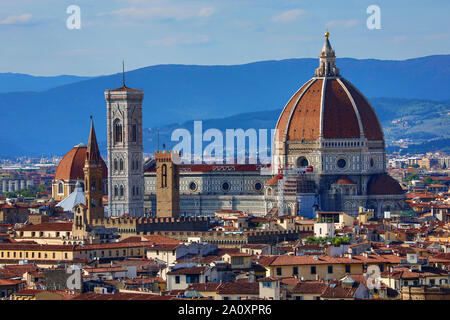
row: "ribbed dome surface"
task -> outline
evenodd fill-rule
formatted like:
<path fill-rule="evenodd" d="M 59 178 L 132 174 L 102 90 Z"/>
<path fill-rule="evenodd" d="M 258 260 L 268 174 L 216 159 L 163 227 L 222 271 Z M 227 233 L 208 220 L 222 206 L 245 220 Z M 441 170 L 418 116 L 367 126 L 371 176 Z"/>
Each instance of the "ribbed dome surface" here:
<path fill-rule="evenodd" d="M 315 141 L 321 136 L 326 139 L 362 138 L 362 135 L 369 140 L 383 140 L 383 134 L 381 126 L 375 112 L 364 96 L 348 81 L 339 77 L 325 78 L 314 78 L 305 83 L 288 102 L 281 114 L 277 124 L 278 134 L 282 141 Z"/>

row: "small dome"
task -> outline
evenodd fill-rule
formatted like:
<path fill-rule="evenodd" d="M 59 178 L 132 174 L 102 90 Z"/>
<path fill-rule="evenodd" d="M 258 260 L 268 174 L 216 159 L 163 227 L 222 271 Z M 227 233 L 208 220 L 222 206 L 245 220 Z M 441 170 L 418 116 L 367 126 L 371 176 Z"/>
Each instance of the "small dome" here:
<path fill-rule="evenodd" d="M 368 184 L 368 195 L 397 195 L 404 194 L 403 190 L 400 185 L 397 181 L 387 174 L 379 174 L 372 177 Z"/>
<path fill-rule="evenodd" d="M 344 185 L 356 185 L 356 183 L 352 182 L 352 181 L 345 177 L 343 178 L 341 178 L 336 181 L 335 184 Z"/>
<path fill-rule="evenodd" d="M 85 164 L 87 147 L 85 144 L 79 144 L 71 149 L 62 159 L 59 163 L 55 175 L 55 180 L 84 180 L 84 174 L 83 169 Z M 107 177 L 107 169 L 106 165 L 102 159 L 103 171 L 103 178 L 106 179 Z"/>

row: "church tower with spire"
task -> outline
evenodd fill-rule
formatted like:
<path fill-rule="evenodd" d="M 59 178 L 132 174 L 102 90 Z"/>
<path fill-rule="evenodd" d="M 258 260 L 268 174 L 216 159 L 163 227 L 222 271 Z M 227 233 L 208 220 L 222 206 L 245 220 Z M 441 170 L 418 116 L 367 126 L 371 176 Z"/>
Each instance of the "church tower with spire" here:
<path fill-rule="evenodd" d="M 109 216 L 122 216 L 126 214 L 133 217 L 141 217 L 144 213 L 144 183 L 143 160 L 142 104 L 144 93 L 140 90 L 128 88 L 125 84 L 125 72 L 123 72 L 123 85 L 119 88 L 105 91 L 105 97 L 107 104 L 108 178 L 108 202 Z"/>
<path fill-rule="evenodd" d="M 99 219 L 104 217 L 104 210 L 102 202 L 103 194 L 103 168 L 101 156 L 99 150 L 94 127 L 93 121 L 91 116 L 91 125 L 88 145 L 86 153 L 86 158 L 83 170 L 84 174 L 85 194 L 85 203 L 87 210 L 87 219 L 89 223 L 94 219 Z"/>

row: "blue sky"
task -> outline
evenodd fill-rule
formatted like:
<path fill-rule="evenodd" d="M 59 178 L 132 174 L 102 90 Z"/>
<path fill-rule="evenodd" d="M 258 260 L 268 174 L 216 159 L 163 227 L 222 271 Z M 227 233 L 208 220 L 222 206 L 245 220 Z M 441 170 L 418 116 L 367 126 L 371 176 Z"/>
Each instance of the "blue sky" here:
<path fill-rule="evenodd" d="M 73 74 L 80 75 L 96 75 L 116 73 L 121 70 L 121 60 L 125 59 L 127 70 L 158 64 L 213 64 L 230 65 L 264 60 L 309 57 L 317 57 L 323 42 L 323 34 L 327 26 L 331 34 L 330 39 L 338 57 L 389 59 L 403 59 L 450 52 L 450 23 L 448 17 L 450 10 L 450 0 L 423 1 L 411 0 L 342 0 L 338 1 L 272 0 L 66 0 L 0 0 L 0 36 L 2 43 L 0 53 L 0 72 L 14 72 L 41 75 Z M 370 30 L 366 27 L 367 7 L 374 4 L 381 8 L 381 30 Z M 67 8 L 71 5 L 78 5 L 81 10 L 81 30 L 66 29 Z"/>

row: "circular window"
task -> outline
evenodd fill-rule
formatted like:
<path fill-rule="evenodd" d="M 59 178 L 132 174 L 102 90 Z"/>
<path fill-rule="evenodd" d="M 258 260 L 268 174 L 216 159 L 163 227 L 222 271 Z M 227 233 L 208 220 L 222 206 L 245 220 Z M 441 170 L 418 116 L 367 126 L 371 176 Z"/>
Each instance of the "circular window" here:
<path fill-rule="evenodd" d="M 258 183 L 255 183 L 254 187 L 256 191 L 260 191 L 262 188 L 262 184 L 260 182 L 256 182 Z"/>
<path fill-rule="evenodd" d="M 190 190 L 192 191 L 196 191 L 197 189 L 197 184 L 194 182 L 190 182 L 189 187 Z"/>
<path fill-rule="evenodd" d="M 228 191 L 230 188 L 230 184 L 228 182 L 224 182 L 222 185 L 222 189 L 225 191 Z"/>
<path fill-rule="evenodd" d="M 309 165 L 309 164 L 308 160 L 304 157 L 299 157 L 297 160 L 297 167 L 305 167 Z"/>
<path fill-rule="evenodd" d="M 374 160 L 372 157 L 370 160 L 370 167 L 374 167 L 374 163 L 375 165 Z"/>
<path fill-rule="evenodd" d="M 341 158 L 341 160 L 340 158 L 337 162 L 337 166 L 340 168 L 345 168 L 346 164 L 346 160 Z"/>

